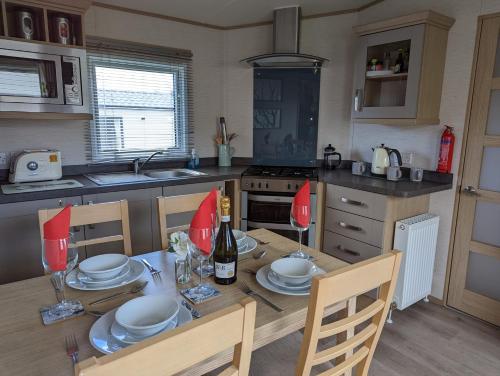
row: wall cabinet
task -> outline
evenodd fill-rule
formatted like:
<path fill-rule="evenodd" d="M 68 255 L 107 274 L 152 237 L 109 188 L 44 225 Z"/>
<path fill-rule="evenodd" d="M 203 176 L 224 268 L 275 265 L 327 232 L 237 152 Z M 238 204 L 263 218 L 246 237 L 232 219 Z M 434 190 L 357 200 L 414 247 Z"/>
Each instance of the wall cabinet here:
<path fill-rule="evenodd" d="M 448 31 L 455 20 L 434 12 L 428 11 L 390 20 L 354 27 L 359 37 L 355 65 L 354 90 L 352 110 L 352 116 L 355 122 L 361 122 L 383 124 L 439 124 L 439 113 Z"/>
<path fill-rule="evenodd" d="M 40 276 L 44 274 L 41 257 L 41 241 L 38 218 L 38 210 L 43 209 L 61 207 L 68 204 L 77 205 L 82 205 L 82 199 L 79 195 L 75 197 L 70 197 L 6 204 L 0 205 L 0 246 L 0 284 Z M 83 240 L 84 236 L 83 229 L 73 229 L 75 240 Z M 85 258 L 85 249 L 81 248 L 79 251 L 79 259 Z"/>

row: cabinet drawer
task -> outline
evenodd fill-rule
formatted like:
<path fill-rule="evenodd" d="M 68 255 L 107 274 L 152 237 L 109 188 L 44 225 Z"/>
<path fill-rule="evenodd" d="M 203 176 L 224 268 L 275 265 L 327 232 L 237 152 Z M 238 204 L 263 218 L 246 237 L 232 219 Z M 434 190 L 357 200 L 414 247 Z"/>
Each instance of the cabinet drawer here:
<path fill-rule="evenodd" d="M 382 247 L 384 222 L 374 220 L 353 214 L 344 212 L 326 207 L 325 218 L 325 229 L 378 247 Z"/>
<path fill-rule="evenodd" d="M 329 231 L 324 231 L 324 252 L 349 263 L 355 263 L 374 257 L 381 255 L 382 253 L 381 249 L 338 234 L 333 233 Z"/>
<path fill-rule="evenodd" d="M 386 196 L 369 192 L 329 184 L 327 185 L 326 202 L 326 206 L 332 208 L 383 221 L 385 219 L 387 198 Z"/>

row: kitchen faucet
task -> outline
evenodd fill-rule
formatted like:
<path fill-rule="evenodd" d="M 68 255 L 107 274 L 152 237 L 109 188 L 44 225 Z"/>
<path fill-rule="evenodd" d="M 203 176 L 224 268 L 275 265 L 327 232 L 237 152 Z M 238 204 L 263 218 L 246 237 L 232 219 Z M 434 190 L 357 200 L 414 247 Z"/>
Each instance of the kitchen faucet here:
<path fill-rule="evenodd" d="M 143 168 L 151 159 L 157 155 L 167 153 L 163 151 L 157 151 L 153 153 L 144 161 L 145 162 L 140 163 L 141 159 L 140 157 L 135 159 L 132 161 L 134 168 L 134 172 L 135 174 L 139 174 L 139 173 Z"/>

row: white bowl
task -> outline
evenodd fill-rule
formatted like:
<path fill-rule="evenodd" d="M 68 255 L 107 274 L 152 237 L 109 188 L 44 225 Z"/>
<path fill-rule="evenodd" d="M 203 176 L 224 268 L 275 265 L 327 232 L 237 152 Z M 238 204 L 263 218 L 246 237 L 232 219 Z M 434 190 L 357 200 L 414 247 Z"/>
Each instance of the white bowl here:
<path fill-rule="evenodd" d="M 237 243 L 237 246 L 239 249 L 245 246 L 246 246 L 246 237 L 247 237 L 246 233 L 240 230 L 234 229 L 232 229 L 233 234 Z M 219 229 L 218 227 L 216 230 L 216 233 L 218 233 Z"/>
<path fill-rule="evenodd" d="M 304 284 L 311 279 L 317 269 L 314 263 L 306 259 L 294 258 L 288 257 L 290 258 L 282 258 L 274 261 L 271 265 L 271 269 L 279 280 L 285 283 L 296 285 Z"/>
<path fill-rule="evenodd" d="M 144 337 L 150 336 L 158 332 L 167 326 L 177 315 L 179 311 L 179 304 L 176 299 L 167 297 L 162 295 L 151 295 L 135 298 L 125 303 L 115 312 L 115 319 L 117 323 L 123 327 L 130 333 L 135 336 Z"/>
<path fill-rule="evenodd" d="M 128 256 L 121 254 L 104 254 L 88 258 L 80 263 L 79 266 L 80 271 L 89 277 L 96 280 L 105 280 L 113 278 L 118 275 L 129 262 Z"/>

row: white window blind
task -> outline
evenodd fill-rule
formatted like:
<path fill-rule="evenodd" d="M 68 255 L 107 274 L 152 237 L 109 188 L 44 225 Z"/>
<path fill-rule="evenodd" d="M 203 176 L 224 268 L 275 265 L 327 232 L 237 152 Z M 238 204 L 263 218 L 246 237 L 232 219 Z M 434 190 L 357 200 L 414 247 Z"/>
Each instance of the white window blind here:
<path fill-rule="evenodd" d="M 94 118 L 91 122 L 88 151 L 93 162 L 124 162 L 139 157 L 145 157 L 158 150 L 167 151 L 161 157 L 166 158 L 186 158 L 193 145 L 191 118 L 191 53 L 187 51 L 131 43 L 89 38 L 87 45 L 89 84 L 91 103 Z"/>

